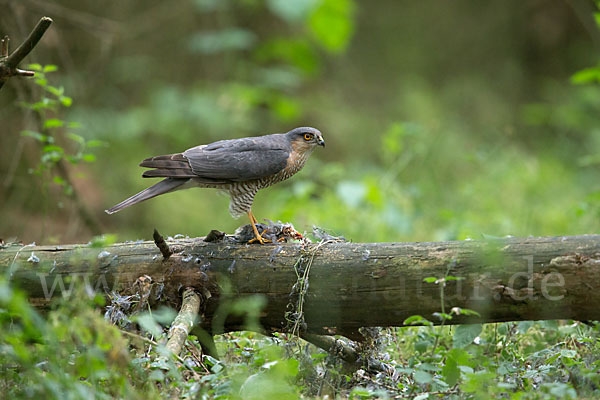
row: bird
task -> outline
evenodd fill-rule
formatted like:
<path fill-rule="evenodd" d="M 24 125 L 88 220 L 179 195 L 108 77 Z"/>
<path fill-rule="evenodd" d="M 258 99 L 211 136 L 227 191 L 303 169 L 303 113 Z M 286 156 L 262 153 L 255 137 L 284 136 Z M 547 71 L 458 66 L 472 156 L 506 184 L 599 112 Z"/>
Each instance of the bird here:
<path fill-rule="evenodd" d="M 269 243 L 268 239 L 263 238 L 256 226 L 258 222 L 251 210 L 256 193 L 260 190 L 287 179 L 302 169 L 310 155 L 317 146 L 325 146 L 323 135 L 318 129 L 310 127 L 297 127 L 285 133 L 278 133 L 252 137 L 222 140 L 189 148 L 183 152 L 152 157 L 143 160 L 139 165 L 150 169 L 143 172 L 142 178 L 164 178 L 164 179 L 104 211 L 109 214 L 113 214 L 125 208 L 166 193 L 194 187 L 219 189 L 228 193 L 230 197 L 229 212 L 236 219 L 245 214 L 249 217 L 255 237 L 251 240 L 262 244 Z"/>

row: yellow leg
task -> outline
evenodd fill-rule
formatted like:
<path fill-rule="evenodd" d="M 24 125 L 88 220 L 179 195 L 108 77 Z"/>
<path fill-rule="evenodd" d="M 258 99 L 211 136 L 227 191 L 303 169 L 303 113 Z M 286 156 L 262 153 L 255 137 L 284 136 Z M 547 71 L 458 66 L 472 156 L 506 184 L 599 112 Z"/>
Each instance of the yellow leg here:
<path fill-rule="evenodd" d="M 256 237 L 248 242 L 249 243 L 253 243 L 257 240 L 260 244 L 271 243 L 271 241 L 267 239 L 262 238 L 261 233 L 260 235 L 258 231 L 256 225 L 258 222 L 254 216 L 250 210 L 248 214 L 255 236 Z M 264 230 L 263 233 L 265 232 Z"/>

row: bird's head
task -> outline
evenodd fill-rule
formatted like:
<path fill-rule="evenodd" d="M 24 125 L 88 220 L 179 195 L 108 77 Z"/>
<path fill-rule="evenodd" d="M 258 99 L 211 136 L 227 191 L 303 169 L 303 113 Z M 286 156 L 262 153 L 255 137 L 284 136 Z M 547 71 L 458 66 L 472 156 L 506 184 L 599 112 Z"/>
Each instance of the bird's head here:
<path fill-rule="evenodd" d="M 306 150 L 310 150 L 314 149 L 317 145 L 325 147 L 325 143 L 321 132 L 317 129 L 310 127 L 299 127 L 287 132 L 287 135 L 290 139 L 294 147 L 299 149 Z"/>

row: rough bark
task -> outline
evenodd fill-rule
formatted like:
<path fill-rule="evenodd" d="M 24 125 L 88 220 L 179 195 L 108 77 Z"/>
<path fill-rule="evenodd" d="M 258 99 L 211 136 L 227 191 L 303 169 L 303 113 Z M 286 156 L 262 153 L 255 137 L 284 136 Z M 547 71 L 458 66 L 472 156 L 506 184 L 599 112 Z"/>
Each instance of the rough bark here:
<path fill-rule="evenodd" d="M 301 332 L 344 335 L 355 339 L 360 326 L 401 326 L 407 317 L 418 314 L 435 322 L 440 322 L 431 314 L 441 310 L 439 285 L 423 282 L 424 278 L 451 276 L 465 278 L 446 282 L 444 300 L 446 313 L 457 307 L 476 310 L 481 316 L 454 316 L 448 323 L 557 319 L 600 320 L 600 235 L 570 237 L 514 238 L 493 240 L 427 243 L 330 243 L 303 247 L 299 244 L 241 245 L 224 242 L 207 243 L 200 239 L 167 240 L 173 253 L 167 261 L 153 242 L 120 243 L 102 249 L 78 245 L 56 246 L 10 246 L 0 251 L 0 271 L 9 271 L 12 280 L 29 294 L 30 301 L 36 306 L 47 307 L 51 298 L 67 292 L 70 286 L 67 277 L 75 277 L 72 282 L 85 282 L 98 289 L 126 294 L 133 292 L 138 278 L 147 275 L 158 288 L 149 298 L 150 303 L 166 303 L 179 307 L 181 289 L 185 287 L 208 290 L 212 295 L 207 301 L 201 327 L 211 332 L 236 330 L 244 327 L 247 318 L 231 305 L 233 300 L 255 295 L 263 296 L 267 302 L 258 318 L 265 330 L 288 330 L 298 318 L 302 318 Z M 296 284 L 309 266 L 308 283 Z M 218 307 L 229 314 L 227 318 L 215 317 Z M 303 316 L 297 313 L 299 295 L 302 299 Z"/>

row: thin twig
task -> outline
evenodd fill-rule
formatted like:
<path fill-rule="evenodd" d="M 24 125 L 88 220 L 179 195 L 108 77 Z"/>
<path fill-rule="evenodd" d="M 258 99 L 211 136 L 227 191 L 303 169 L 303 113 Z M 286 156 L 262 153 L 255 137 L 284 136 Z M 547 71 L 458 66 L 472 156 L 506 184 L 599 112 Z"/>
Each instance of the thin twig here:
<path fill-rule="evenodd" d="M 189 352 L 191 356 L 196 362 L 199 365 L 207 372 L 205 373 L 211 373 L 208 369 L 204 364 L 201 359 L 202 358 L 202 354 L 197 354 L 198 352 L 198 348 L 192 345 L 186 344 L 185 347 Z"/>

